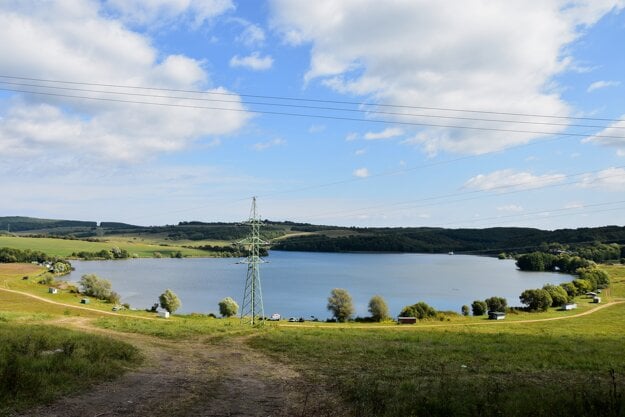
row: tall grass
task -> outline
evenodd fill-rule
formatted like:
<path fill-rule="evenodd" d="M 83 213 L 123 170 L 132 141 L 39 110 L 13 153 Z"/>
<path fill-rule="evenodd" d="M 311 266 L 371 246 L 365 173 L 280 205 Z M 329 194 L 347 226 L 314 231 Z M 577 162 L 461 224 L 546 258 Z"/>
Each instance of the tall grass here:
<path fill-rule="evenodd" d="M 82 389 L 99 381 L 111 379 L 141 361 L 142 357 L 138 350 L 131 345 L 106 338 L 48 326 L 16 324 L 3 315 L 4 320 L 0 322 L 0 415 L 6 415 L 29 406 L 50 401 L 64 394 Z"/>
<path fill-rule="evenodd" d="M 592 315 L 563 321 L 528 324 L 504 324 L 500 326 L 473 326 L 449 328 L 427 328 L 399 331 L 380 329 L 326 329 L 284 328 L 270 331 L 250 340 L 251 345 L 279 359 L 292 364 L 310 378 L 321 380 L 346 401 L 358 416 L 573 416 L 625 416 L 625 358 L 622 352 L 625 345 L 625 305 L 605 309 Z"/>

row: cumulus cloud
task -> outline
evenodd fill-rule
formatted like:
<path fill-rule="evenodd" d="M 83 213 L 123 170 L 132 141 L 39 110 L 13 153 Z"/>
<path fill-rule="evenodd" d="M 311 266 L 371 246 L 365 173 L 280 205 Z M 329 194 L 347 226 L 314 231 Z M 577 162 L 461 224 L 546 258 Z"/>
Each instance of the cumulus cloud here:
<path fill-rule="evenodd" d="M 277 138 L 266 142 L 262 142 L 254 144 L 253 147 L 256 151 L 262 151 L 272 147 L 285 145 L 287 141 L 281 138 Z"/>
<path fill-rule="evenodd" d="M 199 26 L 217 16 L 234 9 L 234 3 L 230 0 L 135 0 L 131 1 L 123 0 L 105 0 L 104 5 L 107 10 L 118 17 L 125 22 L 131 24 L 144 26 L 149 25 L 164 25 L 179 19 L 183 19 L 188 20 L 193 26 Z"/>
<path fill-rule="evenodd" d="M 401 128 L 392 127 L 391 128 L 387 128 L 382 131 L 378 132 L 367 132 L 364 136 L 365 140 L 371 140 L 390 139 L 404 134 L 404 132 Z"/>
<path fill-rule="evenodd" d="M 591 92 L 600 89 L 611 87 L 619 86 L 621 83 L 620 81 L 606 81 L 600 80 L 602 81 L 598 81 L 591 83 L 587 89 L 587 92 Z"/>
<path fill-rule="evenodd" d="M 610 126 L 596 134 L 584 139 L 582 142 L 587 143 L 594 143 L 605 146 L 615 148 L 619 156 L 625 156 L 625 139 L 623 138 L 625 130 L 625 115 L 621 116 L 619 121 L 612 123 Z"/>
<path fill-rule="evenodd" d="M 581 188 L 600 188 L 612 191 L 625 191 L 625 168 L 617 168 L 612 167 L 593 174 L 585 175 L 579 185 Z"/>
<path fill-rule="evenodd" d="M 240 35 L 238 35 L 236 39 L 240 42 L 249 47 L 253 47 L 263 45 L 265 41 L 266 37 L 265 32 L 261 27 L 248 21 L 244 19 L 237 18 L 233 20 L 237 22 L 243 26 L 243 30 Z"/>
<path fill-rule="evenodd" d="M 363 167 L 364 168 L 359 168 L 353 171 L 353 175 L 356 177 L 361 178 L 365 178 L 370 176 L 368 169 Z"/>
<path fill-rule="evenodd" d="M 210 81 L 201 61 L 181 55 L 162 55 L 152 45 L 149 39 L 126 28 L 118 21 L 102 17 L 97 2 L 51 2 L 43 4 L 33 1 L 0 2 L 0 55 L 11 56 L 11 60 L 0 60 L 0 73 L 21 75 L 37 78 L 136 86 L 202 90 L 206 92 L 227 93 L 223 88 L 205 88 Z M 109 92 L 60 93 L 87 96 L 93 99 L 43 96 L 25 93 L 5 100 L 0 115 L 0 145 L 5 155 L 36 154 L 77 150 L 85 155 L 130 161 L 146 158 L 156 153 L 177 150 L 205 137 L 225 135 L 235 132 L 243 126 L 248 118 L 237 95 L 226 107 L 239 112 L 231 112 L 174 107 L 196 104 L 180 99 L 147 98 L 156 105 L 145 105 L 107 101 L 101 99 L 129 99 L 111 92 L 134 92 L 119 88 L 93 88 Z M 49 88 L 38 88 L 37 92 L 60 92 Z"/>
<path fill-rule="evenodd" d="M 532 2 L 517 0 L 494 3 L 472 0 L 457 2 L 439 2 L 411 1 L 399 2 L 318 0 L 314 1 L 272 0 L 273 26 L 291 45 L 311 44 L 310 65 L 303 82 L 318 82 L 340 93 L 363 96 L 369 101 L 400 105 L 558 115 L 564 116 L 570 114 L 569 106 L 563 101 L 553 83 L 554 76 L 576 64 L 565 48 L 578 38 L 583 31 L 607 13 L 624 8 L 621 0 L 593 2 L 571 2 L 563 0 Z M 512 132 L 426 127 L 417 130 L 408 142 L 423 147 L 429 152 L 448 151 L 477 154 L 525 143 L 562 131 L 563 126 L 542 126 L 535 130 L 512 122 L 533 119 L 519 116 L 506 116 L 504 121 L 489 122 L 472 120 L 442 122 L 435 118 L 394 116 L 398 120 L 432 124 L 459 125 L 480 129 L 534 130 L 545 133 Z M 466 113 L 429 110 L 420 114 L 467 117 Z"/>
<path fill-rule="evenodd" d="M 268 55 L 261 57 L 259 52 L 254 52 L 248 56 L 240 57 L 237 55 L 233 56 L 230 61 L 230 66 L 234 68 L 239 67 L 243 67 L 249 69 L 258 71 L 267 70 L 271 68 L 273 64 L 273 58 Z"/>
<path fill-rule="evenodd" d="M 506 191 L 512 189 L 526 189 L 542 187 L 561 182 L 566 177 L 562 174 L 553 174 L 535 175 L 528 172 L 518 172 L 511 169 L 505 169 L 486 174 L 480 174 L 471 178 L 464 184 L 464 188 L 482 191 L 499 190 Z"/>

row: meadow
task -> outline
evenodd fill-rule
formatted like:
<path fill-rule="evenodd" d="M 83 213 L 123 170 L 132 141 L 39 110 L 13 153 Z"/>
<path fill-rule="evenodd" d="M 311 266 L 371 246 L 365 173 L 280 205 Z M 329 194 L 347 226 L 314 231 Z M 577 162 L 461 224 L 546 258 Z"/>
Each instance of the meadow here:
<path fill-rule="evenodd" d="M 76 240 L 53 238 L 40 238 L 0 235 L 0 247 L 7 247 L 24 250 L 28 249 L 36 251 L 41 251 L 51 256 L 56 256 L 65 258 L 70 257 L 72 253 L 84 252 L 97 252 L 103 250 L 109 250 L 113 247 L 127 250 L 132 256 L 146 258 L 155 257 L 156 252 L 165 257 L 169 257 L 179 252 L 185 257 L 208 257 L 210 253 L 202 250 L 183 247 L 191 244 L 195 246 L 206 244 L 215 245 L 219 243 L 213 241 L 183 242 L 167 242 L 157 238 L 137 237 L 117 236 L 102 238 L 102 241 L 95 242 L 82 240 Z"/>
<path fill-rule="evenodd" d="M 620 303 L 625 295 L 625 265 L 603 266 L 610 274 L 613 285 L 604 294 L 604 301 L 614 303 L 595 311 L 587 298 L 578 298 L 579 309 L 570 313 L 552 309 L 545 313 L 512 313 L 504 322 L 492 322 L 479 317 L 452 317 L 405 326 L 394 324 L 271 323 L 255 328 L 241 325 L 237 319 L 217 319 L 202 315 L 174 316 L 169 320 L 155 320 L 149 313 L 132 311 L 112 316 L 107 305 L 93 304 L 93 310 L 81 310 L 73 294 L 45 295 L 46 287 L 21 278 L 24 273 L 37 274 L 37 266 L 22 265 L 8 272 L 0 272 L 0 285 L 53 300 L 61 300 L 63 305 L 42 303 L 23 294 L 0 292 L 0 322 L 14 346 L 30 343 L 23 361 L 35 365 L 41 359 L 31 352 L 42 350 L 31 346 L 45 345 L 44 350 L 62 349 L 62 340 L 37 342 L 39 335 L 52 334 L 41 324 L 62 316 L 82 315 L 100 328 L 121 332 L 139 333 L 183 344 L 188 341 L 218 342 L 243 336 L 248 345 L 277 361 L 296 368 L 309 383 L 338 395 L 353 415 L 362 416 L 571 416 L 619 416 L 625 414 L 625 358 L 622 353 L 625 346 L 625 303 Z M 108 347 L 113 355 L 110 361 L 118 370 L 137 362 L 135 353 L 120 359 L 119 352 L 127 348 L 123 345 Z M 62 385 L 58 389 L 27 401 L 15 393 L 12 402 L 23 407 L 68 392 Z M 0 350 L 1 363 L 8 364 L 12 349 Z M 74 332 L 58 333 L 60 337 L 73 340 Z M 27 333 L 34 334 L 30 342 L 18 342 Z M 84 335 L 86 339 L 101 343 L 96 336 Z M 104 373 L 93 377 L 99 380 L 111 377 Z M 78 368 L 70 368 L 68 372 L 83 372 Z"/>

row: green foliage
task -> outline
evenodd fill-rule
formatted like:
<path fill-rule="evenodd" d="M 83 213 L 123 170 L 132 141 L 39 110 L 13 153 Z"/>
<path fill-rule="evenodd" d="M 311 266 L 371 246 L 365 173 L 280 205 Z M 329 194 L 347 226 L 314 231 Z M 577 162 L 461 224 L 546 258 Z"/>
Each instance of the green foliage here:
<path fill-rule="evenodd" d="M 354 308 L 351 296 L 349 294 L 345 289 L 336 288 L 331 291 L 331 295 L 328 299 L 327 308 L 339 322 L 344 322 L 348 320 L 353 316 L 354 312 Z"/>
<path fill-rule="evenodd" d="M 507 307 L 507 301 L 506 299 L 502 297 L 498 297 L 494 296 L 489 298 L 485 300 L 485 302 L 488 308 L 488 311 L 497 312 L 505 312 Z"/>
<path fill-rule="evenodd" d="M 437 313 L 435 309 L 424 302 L 420 302 L 403 308 L 399 315 L 401 317 L 415 317 L 421 320 L 426 319 L 431 319 L 436 317 Z"/>
<path fill-rule="evenodd" d="M 37 262 L 42 263 L 51 260 L 51 258 L 43 252 L 39 251 L 33 251 L 29 249 L 22 250 L 6 247 L 2 247 L 4 248 L 0 248 L 0 263 L 20 263 Z"/>
<path fill-rule="evenodd" d="M 390 318 L 389 310 L 387 304 L 383 298 L 378 295 L 374 295 L 370 300 L 368 306 L 368 310 L 371 316 L 374 321 L 379 322 L 386 320 Z"/>
<path fill-rule="evenodd" d="M 236 315 L 238 311 L 239 307 L 235 300 L 230 297 L 223 298 L 218 304 L 220 313 L 222 317 L 231 317 Z"/>
<path fill-rule="evenodd" d="M 576 271 L 580 278 L 589 281 L 592 285 L 594 289 L 601 288 L 599 289 L 607 288 L 610 283 L 609 275 L 604 271 L 598 268 L 594 267 L 586 267 L 584 268 L 580 268 Z"/>
<path fill-rule="evenodd" d="M 573 297 L 577 296 L 577 287 L 571 282 L 566 282 L 559 285 L 566 291 L 569 299 L 573 298 Z"/>
<path fill-rule="evenodd" d="M 461 309 L 462 315 L 465 316 L 469 316 L 470 312 L 470 307 L 467 305 L 463 305 Z"/>
<path fill-rule="evenodd" d="M 0 415 L 11 415 L 15 412 L 36 404 L 45 403 L 66 394 L 80 390 L 103 380 L 117 377 L 131 366 L 141 361 L 141 356 L 138 350 L 131 345 L 108 338 L 66 330 L 57 326 L 35 326 L 22 323 L 16 324 L 0 322 Z"/>
<path fill-rule="evenodd" d="M 574 279 L 572 282 L 576 289 L 576 295 L 582 295 L 586 293 L 595 289 L 593 286 L 592 282 L 584 279 Z"/>
<path fill-rule="evenodd" d="M 479 300 L 475 300 L 471 305 L 473 316 L 481 316 L 485 314 L 488 308 L 486 302 Z"/>
<path fill-rule="evenodd" d="M 53 284 L 55 280 L 54 275 L 50 273 L 45 273 L 39 278 L 37 282 L 40 284 L 44 285 L 48 285 L 48 286 Z"/>
<path fill-rule="evenodd" d="M 83 294 L 97 298 L 97 299 L 106 300 L 111 296 L 112 290 L 111 283 L 107 280 L 101 278 L 94 274 L 86 274 L 81 277 L 79 283 L 80 287 Z"/>
<path fill-rule="evenodd" d="M 552 299 L 548 291 L 541 289 L 529 289 L 524 291 L 520 296 L 520 300 L 523 304 L 527 305 L 530 311 L 546 311 L 552 304 Z"/>
<path fill-rule="evenodd" d="M 543 286 L 543 290 L 548 292 L 552 300 L 551 307 L 558 307 L 563 305 L 567 303 L 569 299 L 569 296 L 567 292 L 562 286 L 558 285 L 547 284 Z"/>
<path fill-rule="evenodd" d="M 166 289 L 164 293 L 159 296 L 159 300 L 161 308 L 162 308 L 169 312 L 169 313 L 173 313 L 181 306 L 181 302 L 177 295 L 172 291 L 170 289 Z"/>

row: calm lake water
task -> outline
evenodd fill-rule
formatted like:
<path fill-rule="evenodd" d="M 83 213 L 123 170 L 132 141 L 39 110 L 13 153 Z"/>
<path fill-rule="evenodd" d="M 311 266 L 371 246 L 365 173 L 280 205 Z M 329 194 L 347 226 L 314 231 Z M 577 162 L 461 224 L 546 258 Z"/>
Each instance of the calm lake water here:
<path fill-rule="evenodd" d="M 463 304 L 470 305 L 473 300 L 499 296 L 507 298 L 509 305 L 519 305 L 519 295 L 524 289 L 541 287 L 546 283 L 557 284 L 572 280 L 571 276 L 564 274 L 518 271 L 513 260 L 499 260 L 494 258 L 460 255 L 403 254 L 345 254 L 272 251 L 265 264 L 261 265 L 261 281 L 266 316 L 277 312 L 287 317 L 292 316 L 308 318 L 312 315 L 324 319 L 330 316 L 326 308 L 327 298 L 332 288 L 346 288 L 353 298 L 357 315 L 366 317 L 368 300 L 377 293 L 385 298 L 393 315 L 397 315 L 403 306 L 423 300 L 437 309 L 459 311 Z M 151 306 L 165 289 L 170 288 L 181 298 L 182 306 L 178 312 L 218 313 L 218 301 L 227 296 L 233 297 L 241 305 L 246 275 L 246 265 L 236 263 L 238 259 L 191 258 L 187 259 L 135 259 L 119 261 L 71 261 L 76 270 L 69 276 L 69 281 L 78 281 L 83 274 L 93 273 L 112 282 L 113 289 L 122 295 L 123 302 L 129 302 L 133 308 L 145 308 Z"/>

